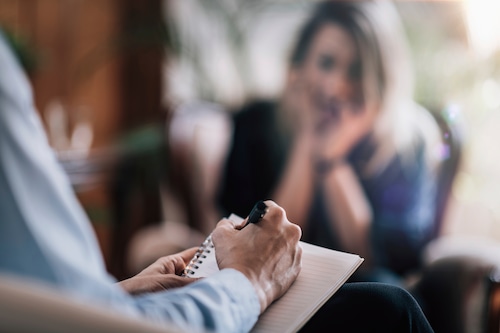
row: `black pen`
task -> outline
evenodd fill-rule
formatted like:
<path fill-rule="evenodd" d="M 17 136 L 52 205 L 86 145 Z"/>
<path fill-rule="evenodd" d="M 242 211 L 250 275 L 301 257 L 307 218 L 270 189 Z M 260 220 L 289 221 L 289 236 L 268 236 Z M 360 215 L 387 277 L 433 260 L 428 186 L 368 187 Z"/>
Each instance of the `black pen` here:
<path fill-rule="evenodd" d="M 268 209 L 267 205 L 263 202 L 265 201 L 260 200 L 255 204 L 250 213 L 248 216 L 247 222 L 245 226 L 249 224 L 250 223 L 257 223 L 263 218 L 266 213 Z"/>

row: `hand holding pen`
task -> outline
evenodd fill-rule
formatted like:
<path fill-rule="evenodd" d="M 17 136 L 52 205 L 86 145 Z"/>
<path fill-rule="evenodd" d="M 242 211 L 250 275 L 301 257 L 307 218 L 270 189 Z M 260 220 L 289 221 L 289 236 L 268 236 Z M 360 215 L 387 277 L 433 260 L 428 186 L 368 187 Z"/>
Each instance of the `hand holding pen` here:
<path fill-rule="evenodd" d="M 222 219 L 212 233 L 212 239 L 215 246 L 216 259 L 220 270 L 228 268 L 236 269 L 245 275 L 255 287 L 261 306 L 261 311 L 265 310 L 270 303 L 285 292 L 296 278 L 300 270 L 302 250 L 299 243 L 301 236 L 301 230 L 299 226 L 290 222 L 287 218 L 284 209 L 271 200 L 257 202 L 246 220 L 241 225 L 255 224 L 255 227 L 243 228 L 239 230 L 229 219 Z M 275 279 L 278 275 L 281 279 Z"/>
<path fill-rule="evenodd" d="M 251 223 L 257 223 L 262 220 L 262 219 L 267 212 L 268 208 L 264 201 L 260 200 L 254 206 L 250 212 L 246 220 L 246 223 L 242 226 L 244 227 Z"/>

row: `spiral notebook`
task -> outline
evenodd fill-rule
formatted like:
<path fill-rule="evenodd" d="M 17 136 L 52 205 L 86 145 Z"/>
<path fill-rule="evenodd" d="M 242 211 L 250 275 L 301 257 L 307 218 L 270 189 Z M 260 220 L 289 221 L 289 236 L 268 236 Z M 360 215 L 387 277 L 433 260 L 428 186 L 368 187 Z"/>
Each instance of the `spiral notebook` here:
<path fill-rule="evenodd" d="M 354 254 L 336 251 L 314 245 L 300 241 L 303 250 L 302 259 L 302 269 L 296 280 L 285 294 L 269 306 L 261 315 L 251 332 L 273 332 L 280 333 L 297 332 L 316 312 L 347 280 L 363 262 L 363 258 Z M 195 277 L 205 277 L 219 271 L 215 257 L 215 249 L 209 235 L 184 271 L 184 276 Z M 239 224 L 243 218 L 233 214 L 228 218 Z"/>

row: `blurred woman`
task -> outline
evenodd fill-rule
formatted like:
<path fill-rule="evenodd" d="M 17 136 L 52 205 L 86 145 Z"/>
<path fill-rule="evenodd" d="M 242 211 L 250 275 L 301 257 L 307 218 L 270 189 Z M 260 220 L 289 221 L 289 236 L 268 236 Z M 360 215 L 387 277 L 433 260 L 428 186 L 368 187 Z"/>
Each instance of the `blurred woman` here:
<path fill-rule="evenodd" d="M 303 240 L 331 248 L 359 254 L 366 259 L 356 279 L 398 283 L 400 276 L 418 267 L 422 248 L 434 234 L 435 171 L 437 166 L 433 146 L 438 139 L 438 129 L 429 112 L 412 100 L 412 79 L 405 42 L 397 13 L 389 2 L 320 2 L 300 32 L 291 56 L 287 84 L 279 101 L 254 101 L 235 114 L 233 143 L 223 176 L 225 180 L 220 188 L 219 204 L 225 214 L 233 212 L 244 216 L 258 199 L 271 198 L 284 207 L 290 220 L 300 225 L 304 231 Z"/>

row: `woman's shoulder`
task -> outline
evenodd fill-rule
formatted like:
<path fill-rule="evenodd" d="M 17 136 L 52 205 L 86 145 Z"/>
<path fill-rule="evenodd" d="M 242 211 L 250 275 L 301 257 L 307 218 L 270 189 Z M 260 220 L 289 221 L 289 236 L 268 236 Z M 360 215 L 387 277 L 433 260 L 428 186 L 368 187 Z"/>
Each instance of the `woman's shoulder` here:
<path fill-rule="evenodd" d="M 409 177 L 416 177 L 417 174 L 430 174 L 434 173 L 441 162 L 438 152 L 443 143 L 442 139 L 441 130 L 432 110 L 418 103 L 413 103 L 411 115 L 409 119 L 407 128 L 409 136 L 406 145 L 398 150 L 391 164 L 397 164 L 400 169 Z"/>
<path fill-rule="evenodd" d="M 420 170 L 424 167 L 426 169 L 434 169 L 440 164 L 439 157 L 436 153 L 442 144 L 442 137 L 439 126 L 431 110 L 417 103 L 413 102 L 404 105 L 400 113 L 401 117 L 396 118 L 389 135 L 383 135 L 375 136 L 372 143 L 373 155 L 368 159 L 367 174 L 371 176 L 375 176 L 379 175 L 387 170 L 401 169 L 403 172 L 416 169 Z"/>
<path fill-rule="evenodd" d="M 436 116 L 435 111 L 418 104 L 415 107 L 415 118 L 413 122 L 415 134 L 419 149 L 422 149 L 425 153 L 424 155 L 425 159 L 430 166 L 434 166 L 439 163 L 439 156 L 435 154 L 443 144 L 441 129 Z"/>

